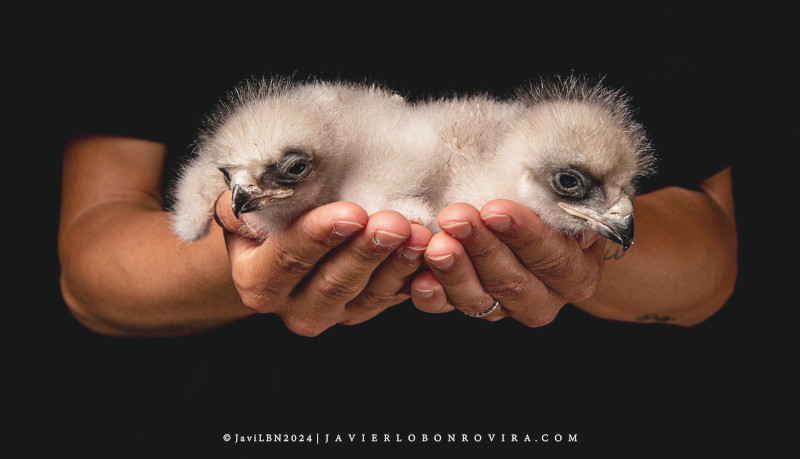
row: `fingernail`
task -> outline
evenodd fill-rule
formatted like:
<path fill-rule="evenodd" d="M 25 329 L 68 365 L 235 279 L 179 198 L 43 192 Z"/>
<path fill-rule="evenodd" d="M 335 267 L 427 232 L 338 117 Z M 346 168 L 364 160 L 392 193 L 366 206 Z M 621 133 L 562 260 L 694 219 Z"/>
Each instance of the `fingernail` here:
<path fill-rule="evenodd" d="M 404 236 L 384 231 L 378 230 L 374 232 L 374 240 L 376 245 L 383 247 L 393 247 L 398 245 L 407 239 L 407 236 Z"/>
<path fill-rule="evenodd" d="M 511 226 L 511 218 L 507 215 L 497 214 L 493 214 L 482 218 L 485 223 L 494 230 L 501 231 L 508 230 Z"/>
<path fill-rule="evenodd" d="M 435 257 L 427 257 L 435 267 L 439 269 L 446 269 L 453 265 L 454 261 L 454 254 L 451 253 L 446 255 Z"/>
<path fill-rule="evenodd" d="M 463 239 L 469 237 L 472 232 L 472 228 L 470 222 L 457 222 L 442 227 L 446 232 L 450 234 L 454 237 L 459 239 Z"/>
<path fill-rule="evenodd" d="M 425 299 L 431 298 L 434 294 L 436 290 L 430 289 L 421 289 L 415 288 L 415 291 L 418 297 Z"/>
<path fill-rule="evenodd" d="M 406 258 L 410 260 L 414 260 L 419 259 L 424 252 L 426 248 L 424 247 L 420 247 L 404 246 L 402 249 L 402 255 Z"/>
<path fill-rule="evenodd" d="M 364 228 L 364 226 L 358 223 L 349 221 L 337 221 L 334 225 L 333 233 L 340 236 L 348 236 Z"/>

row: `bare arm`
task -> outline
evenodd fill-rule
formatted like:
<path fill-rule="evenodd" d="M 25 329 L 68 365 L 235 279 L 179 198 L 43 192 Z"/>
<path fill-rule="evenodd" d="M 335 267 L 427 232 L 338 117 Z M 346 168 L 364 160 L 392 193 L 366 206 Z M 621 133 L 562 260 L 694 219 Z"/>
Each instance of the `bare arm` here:
<path fill-rule="evenodd" d="M 603 275 L 594 296 L 576 305 L 594 315 L 605 318 L 628 321 L 661 322 L 687 326 L 694 325 L 708 318 L 723 306 L 733 291 L 737 272 L 737 243 L 731 173 L 729 168 L 703 181 L 700 185 L 702 192 L 673 187 L 663 189 L 638 197 L 635 205 L 636 243 L 625 253 L 619 245 L 610 243 L 606 245 Z"/>
<path fill-rule="evenodd" d="M 230 232 L 212 224 L 208 236 L 190 244 L 182 243 L 171 230 L 167 213 L 162 208 L 160 187 L 166 147 L 159 143 L 123 137 L 93 136 L 71 141 L 65 150 L 59 244 L 62 292 L 66 302 L 79 321 L 99 333 L 117 336 L 169 336 L 193 334 L 218 327 L 257 312 L 277 314 L 296 334 L 313 336 L 336 324 L 355 324 L 370 319 L 385 309 L 408 298 L 407 283 L 421 263 L 420 258 L 432 234 L 422 226 L 410 223 L 397 212 L 383 211 L 370 216 L 358 205 L 344 202 L 334 203 L 308 211 L 289 227 L 268 237 L 263 244 L 235 234 L 241 223 L 231 213 L 230 192 L 219 199 L 218 219 Z"/>
<path fill-rule="evenodd" d="M 161 200 L 161 185 L 166 148 L 163 144 L 137 139 L 119 137 L 91 136 L 72 140 L 65 148 L 59 238 L 62 292 L 69 307 L 80 322 L 99 333 L 118 336 L 165 336 L 190 334 L 215 328 L 252 314 L 242 303 L 233 285 L 222 230 L 213 224 L 209 236 L 192 244 L 181 243 L 170 230 L 168 216 L 163 210 Z"/>
<path fill-rule="evenodd" d="M 497 320 L 507 316 L 533 327 L 551 323 L 565 303 L 571 303 L 598 317 L 624 321 L 661 322 L 689 326 L 702 322 L 722 307 L 732 293 L 737 273 L 737 244 L 730 168 L 701 182 L 701 192 L 671 186 L 636 198 L 636 243 L 626 252 L 618 245 L 604 239 L 577 241 L 547 228 L 530 210 L 510 201 L 500 200 L 490 202 L 480 210 L 464 204 L 448 206 L 438 217 L 443 230 L 431 240 L 425 255 L 432 271 L 421 273 L 412 284 L 412 296 L 417 307 L 428 312 L 445 312 L 457 309 L 470 314 L 488 310 L 496 298 L 502 305 L 483 319 Z"/>

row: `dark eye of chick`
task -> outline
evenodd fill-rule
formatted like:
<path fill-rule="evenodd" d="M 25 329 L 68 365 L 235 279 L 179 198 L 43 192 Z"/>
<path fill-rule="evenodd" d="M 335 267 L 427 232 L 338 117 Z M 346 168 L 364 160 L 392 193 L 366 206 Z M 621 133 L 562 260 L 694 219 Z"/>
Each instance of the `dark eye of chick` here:
<path fill-rule="evenodd" d="M 555 192 L 562 196 L 577 199 L 583 199 L 588 195 L 592 184 L 592 180 L 588 175 L 577 169 L 571 168 L 557 171 L 552 175 L 551 181 L 551 185 Z"/>
<path fill-rule="evenodd" d="M 307 178 L 313 165 L 311 155 L 301 151 L 290 151 L 284 156 L 283 160 L 279 163 L 274 171 L 274 179 L 279 183 L 285 185 L 291 185 L 299 182 Z"/>
<path fill-rule="evenodd" d="M 300 176 L 304 173 L 307 168 L 308 164 L 302 161 L 299 161 L 290 166 L 287 172 L 290 175 Z"/>
<path fill-rule="evenodd" d="M 559 184 L 565 189 L 572 189 L 578 186 L 579 182 L 577 178 L 568 174 L 564 173 L 558 175 Z"/>

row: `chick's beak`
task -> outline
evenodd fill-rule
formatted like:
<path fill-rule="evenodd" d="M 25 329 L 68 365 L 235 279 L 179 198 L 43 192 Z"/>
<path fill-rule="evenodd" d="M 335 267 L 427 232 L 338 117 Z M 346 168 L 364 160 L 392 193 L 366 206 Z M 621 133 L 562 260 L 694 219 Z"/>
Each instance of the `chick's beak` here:
<path fill-rule="evenodd" d="M 283 188 L 262 190 L 258 187 L 254 185 L 248 185 L 234 184 L 232 187 L 232 209 L 234 214 L 238 219 L 240 214 L 260 210 L 266 205 L 274 200 L 291 196 L 295 190 Z"/>
<path fill-rule="evenodd" d="M 601 214 L 589 207 L 569 204 L 561 202 L 557 204 L 567 213 L 582 219 L 585 226 L 602 236 L 622 245 L 623 250 L 627 250 L 633 243 L 634 231 L 633 206 L 631 199 L 624 194 L 620 199 L 605 212 Z"/>

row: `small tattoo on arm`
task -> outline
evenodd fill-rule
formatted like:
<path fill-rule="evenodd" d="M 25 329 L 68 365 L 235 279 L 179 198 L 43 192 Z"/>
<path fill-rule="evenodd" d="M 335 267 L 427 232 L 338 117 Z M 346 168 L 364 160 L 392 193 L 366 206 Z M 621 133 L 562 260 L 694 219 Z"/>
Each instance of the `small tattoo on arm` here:
<path fill-rule="evenodd" d="M 620 247 L 611 247 L 605 249 L 604 256 L 604 260 L 608 261 L 609 260 L 619 260 L 625 255 L 625 251 Z"/>
<path fill-rule="evenodd" d="M 637 317 L 636 320 L 638 321 L 656 323 L 663 323 L 676 320 L 676 318 L 669 316 L 663 316 L 656 314 L 645 314 L 647 315 Z"/>

